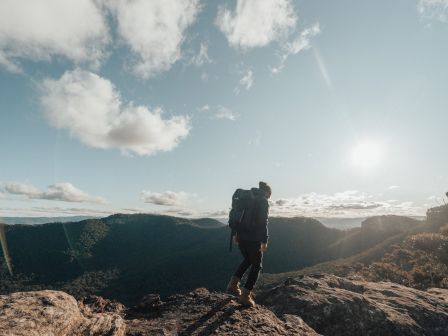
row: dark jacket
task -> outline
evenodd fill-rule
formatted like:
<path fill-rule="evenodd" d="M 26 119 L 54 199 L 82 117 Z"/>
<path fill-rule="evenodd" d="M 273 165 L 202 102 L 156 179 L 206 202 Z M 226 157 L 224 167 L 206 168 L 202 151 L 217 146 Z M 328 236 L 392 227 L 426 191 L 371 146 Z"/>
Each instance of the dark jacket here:
<path fill-rule="evenodd" d="M 268 243 L 268 225 L 269 205 L 268 201 L 265 196 L 263 191 L 257 188 L 252 188 L 251 190 L 254 195 L 255 199 L 253 213 L 254 226 L 254 230 L 249 232 L 238 232 L 238 239 L 252 241 L 258 241 L 264 243 Z"/>

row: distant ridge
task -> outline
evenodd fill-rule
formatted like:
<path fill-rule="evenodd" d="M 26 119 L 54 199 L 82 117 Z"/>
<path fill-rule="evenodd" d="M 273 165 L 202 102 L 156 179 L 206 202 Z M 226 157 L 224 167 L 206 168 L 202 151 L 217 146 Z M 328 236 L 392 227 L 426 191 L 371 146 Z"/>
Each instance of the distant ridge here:
<path fill-rule="evenodd" d="M 10 224 L 8 225 L 19 224 L 33 225 L 40 224 L 53 223 L 57 223 L 76 222 L 89 219 L 98 218 L 93 216 L 72 216 L 50 217 L 0 217 L 0 222 L 4 224 Z"/>

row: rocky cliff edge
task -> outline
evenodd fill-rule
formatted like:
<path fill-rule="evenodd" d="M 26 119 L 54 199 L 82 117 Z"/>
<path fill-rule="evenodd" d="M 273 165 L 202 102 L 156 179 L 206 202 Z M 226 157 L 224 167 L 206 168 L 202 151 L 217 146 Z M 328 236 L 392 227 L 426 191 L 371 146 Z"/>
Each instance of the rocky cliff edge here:
<path fill-rule="evenodd" d="M 65 292 L 51 291 L 21 292 L 0 296 L 0 334 L 7 336 L 66 336 L 109 335 L 113 336 L 130 335 L 137 336 L 156 335 L 335 335 L 446 335 L 448 328 L 448 289 L 433 289 L 422 291 L 387 282 L 378 283 L 352 280 L 331 275 L 315 275 L 292 278 L 260 289 L 257 298 L 258 305 L 253 308 L 244 308 L 230 295 L 210 292 L 203 287 L 187 294 L 170 296 L 162 302 L 157 294 L 146 295 L 138 306 L 126 308 L 122 305 L 99 297 L 93 296 L 77 301 Z"/>

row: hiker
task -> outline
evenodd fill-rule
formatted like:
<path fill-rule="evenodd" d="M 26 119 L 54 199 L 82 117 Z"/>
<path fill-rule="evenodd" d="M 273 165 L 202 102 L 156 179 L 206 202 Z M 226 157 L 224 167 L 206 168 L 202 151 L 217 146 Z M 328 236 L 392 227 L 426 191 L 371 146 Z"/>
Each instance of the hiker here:
<path fill-rule="evenodd" d="M 271 195 L 271 188 L 266 182 L 259 182 L 259 188 L 252 188 L 251 190 L 253 197 L 252 209 L 248 209 L 247 213 L 251 216 L 252 225 L 249 231 L 245 230 L 237 231 L 233 241 L 238 244 L 242 255 L 244 259 L 232 277 L 227 287 L 227 291 L 235 295 L 239 295 L 239 302 L 244 305 L 249 306 L 255 306 L 255 302 L 251 294 L 253 288 L 257 280 L 259 273 L 262 268 L 262 262 L 263 252 L 266 252 L 268 247 L 268 221 L 269 205 L 268 200 Z M 250 271 L 244 287 L 240 289 L 239 284 L 242 277 L 250 266 Z"/>

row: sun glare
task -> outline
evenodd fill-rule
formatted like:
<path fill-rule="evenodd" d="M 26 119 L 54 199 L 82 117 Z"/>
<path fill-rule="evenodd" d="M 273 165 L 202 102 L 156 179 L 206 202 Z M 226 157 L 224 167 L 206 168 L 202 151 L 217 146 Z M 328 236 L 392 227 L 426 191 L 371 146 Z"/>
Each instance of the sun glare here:
<path fill-rule="evenodd" d="M 363 142 L 358 144 L 353 148 L 351 158 L 352 164 L 359 169 L 366 170 L 370 170 L 376 167 L 380 163 L 382 155 L 382 150 L 380 145 L 375 143 L 369 142 Z"/>

